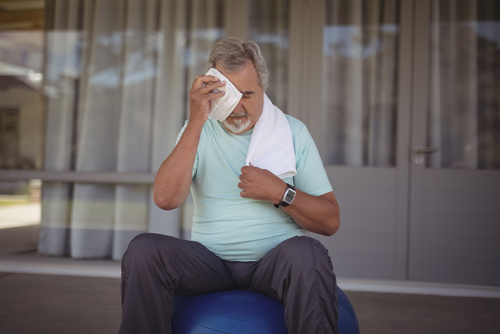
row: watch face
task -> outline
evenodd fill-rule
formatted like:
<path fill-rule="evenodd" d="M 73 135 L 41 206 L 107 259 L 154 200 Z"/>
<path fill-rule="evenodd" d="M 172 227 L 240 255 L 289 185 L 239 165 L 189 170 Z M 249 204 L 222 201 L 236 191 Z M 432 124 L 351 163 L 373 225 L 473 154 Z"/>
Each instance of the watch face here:
<path fill-rule="evenodd" d="M 287 189 L 287 191 L 285 195 L 284 202 L 291 204 L 295 196 L 295 191 L 292 190 L 294 189 Z"/>

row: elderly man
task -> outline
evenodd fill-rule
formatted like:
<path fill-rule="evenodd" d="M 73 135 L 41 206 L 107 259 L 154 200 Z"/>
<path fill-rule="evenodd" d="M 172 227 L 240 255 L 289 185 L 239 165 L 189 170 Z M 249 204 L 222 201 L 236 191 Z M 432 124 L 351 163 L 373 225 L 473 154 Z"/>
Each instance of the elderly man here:
<path fill-rule="evenodd" d="M 170 317 L 173 310 L 173 294 L 189 295 L 221 290 L 240 289 L 260 292 L 284 303 L 286 323 L 290 333 L 337 333 L 338 310 L 336 292 L 336 280 L 327 250 L 316 240 L 307 236 L 306 231 L 331 236 L 338 230 L 340 223 L 339 208 L 316 147 L 305 125 L 293 117 L 285 115 L 270 102 L 265 94 L 269 74 L 266 63 L 256 42 L 227 37 L 217 43 L 209 57 L 209 64 L 223 76 L 200 75 L 195 78 L 189 93 L 191 115 L 180 133 L 176 147 L 160 167 L 155 180 L 153 192 L 155 203 L 165 210 L 176 209 L 184 203 L 191 189 L 195 207 L 191 241 L 155 234 L 141 234 L 131 242 L 122 262 L 122 300 L 123 312 L 120 333 L 171 333 Z M 283 144 L 290 144 L 291 153 L 280 149 L 258 161 L 275 158 L 292 161 L 292 173 L 279 177 L 264 166 L 247 160 L 252 140 L 256 140 L 259 126 L 262 147 L 269 152 Z M 230 93 L 229 85 L 241 93 L 241 98 L 228 117 L 221 121 L 209 118 L 211 103 Z M 275 125 L 281 127 L 290 137 L 271 131 Z M 273 122 L 268 115 L 264 121 L 264 111 L 277 117 Z"/>

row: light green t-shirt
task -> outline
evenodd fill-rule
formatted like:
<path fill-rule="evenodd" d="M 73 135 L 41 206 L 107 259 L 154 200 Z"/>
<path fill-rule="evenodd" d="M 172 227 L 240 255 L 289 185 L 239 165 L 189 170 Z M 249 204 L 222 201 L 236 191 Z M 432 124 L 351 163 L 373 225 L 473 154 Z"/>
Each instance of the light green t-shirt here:
<path fill-rule="evenodd" d="M 260 201 L 241 197 L 238 186 L 241 169 L 246 164 L 246 157 L 253 129 L 241 135 L 235 135 L 228 132 L 219 121 L 209 120 L 205 123 L 201 136 L 193 169 L 191 191 L 194 202 L 194 212 L 191 239 L 201 243 L 222 259 L 233 261 L 258 261 L 270 250 L 289 237 L 306 235 L 306 231 L 302 228 L 283 210 L 275 208 L 273 203 Z M 297 175 L 283 180 L 308 194 L 318 196 L 333 191 L 330 184 L 315 144 L 305 125 L 293 117 L 286 115 L 291 128 L 296 158 Z M 178 141 L 187 125 L 187 120 L 178 137 Z"/>

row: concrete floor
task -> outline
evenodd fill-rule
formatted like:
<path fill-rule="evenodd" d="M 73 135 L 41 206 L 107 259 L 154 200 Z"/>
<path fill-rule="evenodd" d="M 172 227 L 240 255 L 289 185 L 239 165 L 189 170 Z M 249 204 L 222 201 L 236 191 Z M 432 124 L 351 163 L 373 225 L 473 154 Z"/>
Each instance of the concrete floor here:
<path fill-rule="evenodd" d="M 351 292 L 347 291 L 346 294 L 355 308 L 362 334 L 444 334 L 448 333 L 487 334 L 500 333 L 500 299 L 464 297 L 456 297 L 408 294 L 361 292 Z"/>
<path fill-rule="evenodd" d="M 80 334 L 117 333 L 119 327 L 121 311 L 120 298 L 120 280 L 116 278 L 104 278 L 35 274 L 0 273 L 0 334 Z M 409 294 L 363 292 L 345 291 L 356 311 L 360 324 L 361 334 L 405 334 L 484 333 L 500 334 L 500 298 L 451 297 Z"/>
<path fill-rule="evenodd" d="M 78 334 L 117 333 L 119 328 L 121 312 L 120 295 L 120 280 L 115 278 L 101 278 L 70 276 L 44 275 L 0 273 L 0 334 Z"/>

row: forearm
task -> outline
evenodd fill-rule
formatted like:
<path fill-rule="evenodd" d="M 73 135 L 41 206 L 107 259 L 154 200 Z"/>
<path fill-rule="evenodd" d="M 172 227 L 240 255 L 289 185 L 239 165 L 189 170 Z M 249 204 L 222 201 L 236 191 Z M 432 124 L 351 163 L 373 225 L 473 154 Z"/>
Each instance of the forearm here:
<path fill-rule="evenodd" d="M 189 122 L 177 145 L 167 159 L 161 165 L 156 175 L 153 188 L 153 195 L 155 203 L 158 207 L 167 210 L 175 209 L 184 203 L 188 196 L 192 179 L 192 171 L 203 126 L 203 122 Z"/>
<path fill-rule="evenodd" d="M 294 201 L 289 206 L 281 208 L 289 215 L 302 227 L 307 230 L 316 233 L 330 236 L 334 234 L 340 226 L 340 214 L 338 204 L 333 192 L 329 192 L 320 196 L 313 196 L 301 191 L 300 189 L 296 189 L 296 195 Z M 255 167 L 251 165 L 242 167 L 241 171 L 239 187 L 241 189 L 240 196 L 244 198 L 251 198 L 256 200 L 267 201 L 277 204 L 281 202 L 287 187 L 285 182 L 276 176 L 268 170 Z"/>
<path fill-rule="evenodd" d="M 296 189 L 296 196 L 291 205 L 281 208 L 289 215 L 302 227 L 308 231 L 324 235 L 330 236 L 337 232 L 340 226 L 340 214 L 338 205 L 333 192 L 328 193 L 321 196 L 313 196 Z"/>
<path fill-rule="evenodd" d="M 160 167 L 156 176 L 153 188 L 153 195 L 155 204 L 159 207 L 166 210 L 171 210 L 176 208 L 183 204 L 187 198 L 192 180 L 192 171 L 201 134 L 204 125 L 207 120 L 211 105 L 210 101 L 223 96 L 225 92 L 216 90 L 226 84 L 217 78 L 210 76 L 199 75 L 195 77 L 189 93 L 190 116 L 189 121 L 179 141 L 173 151 Z"/>

